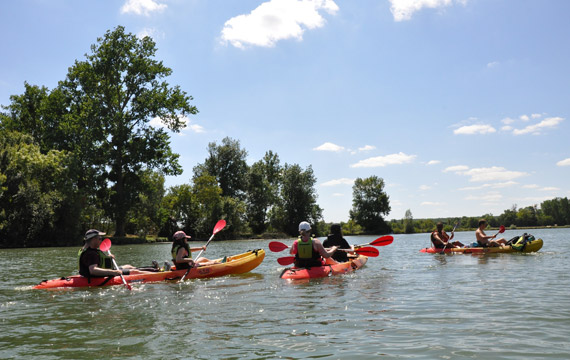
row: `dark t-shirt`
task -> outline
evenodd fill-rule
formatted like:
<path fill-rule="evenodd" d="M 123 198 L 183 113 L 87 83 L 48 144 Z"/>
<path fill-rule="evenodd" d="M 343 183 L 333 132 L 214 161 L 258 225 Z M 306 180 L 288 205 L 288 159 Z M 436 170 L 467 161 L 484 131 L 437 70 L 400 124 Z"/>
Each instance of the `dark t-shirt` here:
<path fill-rule="evenodd" d="M 91 277 L 89 267 L 94 264 L 99 266 L 100 260 L 99 251 L 96 249 L 89 248 L 83 252 L 80 258 L 80 267 L 79 271 L 80 275 L 87 277 Z"/>
<path fill-rule="evenodd" d="M 339 249 L 350 249 L 350 246 L 346 240 L 342 236 L 338 235 L 329 235 L 323 243 L 324 248 L 329 248 L 337 245 Z M 347 262 L 348 258 L 347 253 L 342 251 L 337 251 L 333 254 L 332 258 L 339 262 Z"/>

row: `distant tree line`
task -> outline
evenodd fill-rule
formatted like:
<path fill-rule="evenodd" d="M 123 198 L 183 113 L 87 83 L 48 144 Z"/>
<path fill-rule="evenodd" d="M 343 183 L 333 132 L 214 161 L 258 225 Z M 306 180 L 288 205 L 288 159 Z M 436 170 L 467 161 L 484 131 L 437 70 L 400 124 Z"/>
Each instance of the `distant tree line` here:
<path fill-rule="evenodd" d="M 208 237 L 218 219 L 226 219 L 228 225 L 218 238 L 235 238 L 272 232 L 296 235 L 299 221 L 310 221 L 316 235 L 326 235 L 329 227 L 323 222 L 322 210 L 317 203 L 316 179 L 311 166 L 304 168 L 297 164 L 282 164 L 277 154 L 267 151 L 264 157 L 250 166 L 246 163 L 247 153 L 237 140 L 226 137 L 219 143 L 209 143 L 207 159 L 195 166 L 189 183 L 165 189 L 165 177 L 180 175 L 183 170 L 170 146 L 170 137 L 165 129 L 149 125 L 151 120 L 158 119 L 171 131 L 178 132 L 185 127 L 184 117 L 199 112 L 190 102 L 194 100 L 177 86 L 171 86 L 164 80 L 173 72 L 154 58 L 157 47 L 150 37 L 139 39 L 120 26 L 98 39 L 84 61 L 77 61 L 69 68 L 67 76 L 54 89 L 26 84 L 24 94 L 11 96 L 9 105 L 3 106 L 0 115 L 0 247 L 53 246 L 78 244 L 87 228 L 97 228 L 119 237 L 131 234 L 144 238 L 149 235 L 167 237 L 180 228 L 199 240 Z M 390 211 L 388 196 L 384 192 L 384 181 L 378 176 L 356 180 L 353 189 L 353 205 L 348 222 L 342 224 L 346 233 L 388 233 L 391 229 L 382 217 Z"/>
<path fill-rule="evenodd" d="M 440 218 L 430 219 L 413 219 L 411 211 L 407 209 L 404 219 L 398 220 L 390 220 L 389 225 L 395 233 L 417 233 L 430 232 L 434 230 L 436 223 L 440 221 L 444 223 L 444 229 L 449 232 L 457 222 L 460 222 L 459 230 L 471 229 L 477 229 L 479 219 L 485 219 L 490 226 L 497 228 L 503 225 L 508 228 L 527 227 L 564 226 L 570 225 L 570 202 L 568 198 L 562 198 L 558 197 L 553 199 L 543 201 L 540 206 L 536 205 L 521 208 L 517 208 L 516 204 L 509 209 L 505 210 L 501 215 L 495 216 L 491 214 L 485 214 L 479 217 Z"/>

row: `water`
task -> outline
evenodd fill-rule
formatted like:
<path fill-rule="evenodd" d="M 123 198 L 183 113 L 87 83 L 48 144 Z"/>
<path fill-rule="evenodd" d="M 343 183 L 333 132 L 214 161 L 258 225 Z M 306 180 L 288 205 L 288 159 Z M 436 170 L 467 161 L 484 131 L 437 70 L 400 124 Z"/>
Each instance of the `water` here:
<path fill-rule="evenodd" d="M 212 258 L 263 247 L 267 252 L 265 261 L 250 274 L 175 283 L 135 284 L 130 292 L 122 286 L 103 288 L 48 291 L 30 289 L 38 281 L 75 273 L 77 248 L 61 248 L 0 250 L 0 359 L 91 359 L 110 358 L 133 359 L 430 359 L 570 359 L 570 271 L 568 264 L 570 229 L 540 229 L 529 232 L 545 240 L 545 246 L 535 254 L 460 255 L 423 254 L 418 251 L 429 244 L 428 234 L 396 235 L 394 244 L 379 248 L 380 256 L 369 260 L 364 268 L 348 275 L 292 284 L 278 278 L 282 268 L 275 260 L 287 253 L 270 253 L 266 241 L 212 241 L 205 255 Z M 170 244 L 112 246 L 119 263 L 146 265 L 153 259 L 169 259 Z M 456 239 L 468 244 L 475 236 L 471 233 L 456 233 Z M 346 237 L 352 243 L 367 243 L 377 237 Z M 508 239 L 523 232 L 508 230 L 504 235 Z"/>

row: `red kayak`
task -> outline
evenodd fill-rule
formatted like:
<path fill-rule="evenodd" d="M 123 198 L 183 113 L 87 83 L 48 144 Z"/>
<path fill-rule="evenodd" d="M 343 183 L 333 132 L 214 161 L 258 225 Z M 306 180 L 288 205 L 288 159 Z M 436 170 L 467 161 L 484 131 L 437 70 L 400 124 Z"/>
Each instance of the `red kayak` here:
<path fill-rule="evenodd" d="M 351 272 L 360 268 L 366 264 L 368 257 L 360 255 L 355 258 L 351 259 L 347 262 L 326 264 L 326 265 L 308 268 L 299 268 L 293 267 L 284 269 L 280 276 L 283 279 L 299 280 L 304 279 L 329 277 L 328 276 L 344 274 Z"/>

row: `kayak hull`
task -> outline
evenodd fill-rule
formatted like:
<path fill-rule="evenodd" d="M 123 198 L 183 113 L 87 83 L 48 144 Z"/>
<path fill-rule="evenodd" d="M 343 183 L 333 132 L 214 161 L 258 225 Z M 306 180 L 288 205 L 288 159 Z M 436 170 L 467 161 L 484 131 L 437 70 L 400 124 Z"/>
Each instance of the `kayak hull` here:
<path fill-rule="evenodd" d="M 293 267 L 284 269 L 280 276 L 283 279 L 299 280 L 303 279 L 320 278 L 336 275 L 346 274 L 360 268 L 366 264 L 368 257 L 360 255 L 355 258 L 343 263 L 330 264 L 309 268 L 299 268 Z"/>
<path fill-rule="evenodd" d="M 186 278 L 188 279 L 218 277 L 233 274 L 240 274 L 249 272 L 261 264 L 265 256 L 265 252 L 262 248 L 244 253 L 227 257 L 226 262 L 207 266 L 203 266 L 192 268 Z M 120 276 L 110 277 L 98 277 L 89 279 L 80 275 L 76 275 L 68 277 L 49 280 L 45 280 L 32 288 L 37 289 L 42 289 L 78 287 L 93 287 L 119 285 L 123 285 L 122 281 Z M 159 282 L 173 280 L 179 280 L 186 273 L 187 269 L 170 271 L 156 272 L 141 274 L 127 275 L 123 276 L 128 284 L 138 283 Z M 215 259 L 220 261 L 223 259 Z"/>
<path fill-rule="evenodd" d="M 481 247 L 461 248 L 451 248 L 443 250 L 444 253 L 449 254 L 478 254 L 501 253 L 529 253 L 538 251 L 542 248 L 543 244 L 543 239 L 537 239 L 527 243 L 523 251 L 519 251 L 512 248 L 510 245 L 502 247 L 489 247 L 485 248 Z M 432 247 L 428 248 L 420 249 L 420 252 L 427 253 L 442 253 L 442 249 L 436 249 Z"/>

